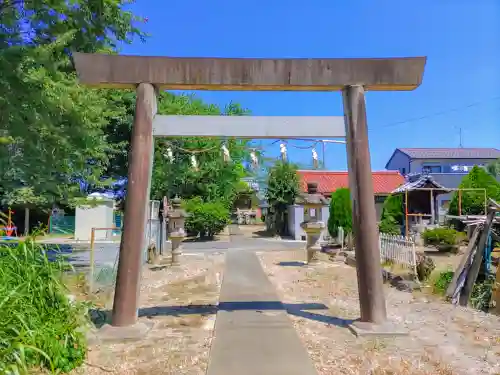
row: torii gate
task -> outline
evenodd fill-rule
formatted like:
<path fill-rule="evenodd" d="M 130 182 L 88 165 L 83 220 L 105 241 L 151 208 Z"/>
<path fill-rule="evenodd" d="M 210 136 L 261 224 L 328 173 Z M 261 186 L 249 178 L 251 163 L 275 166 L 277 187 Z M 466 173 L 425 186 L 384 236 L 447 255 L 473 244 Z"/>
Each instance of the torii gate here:
<path fill-rule="evenodd" d="M 112 325 L 116 327 L 133 326 L 137 321 L 141 261 L 144 242 L 145 218 L 152 170 L 153 136 L 213 136 L 247 138 L 301 138 L 346 137 L 349 183 L 353 204 L 353 228 L 356 235 L 356 263 L 361 316 L 358 328 L 370 331 L 379 331 L 387 321 L 379 252 L 378 231 L 376 220 L 365 105 L 365 91 L 407 91 L 416 89 L 422 81 L 426 57 L 364 59 L 283 59 L 181 58 L 113 55 L 74 53 L 73 60 L 81 83 L 92 87 L 136 89 L 136 107 L 132 135 L 123 233 L 121 242 L 112 319 Z M 341 91 L 343 96 L 344 119 L 319 117 L 281 117 L 156 116 L 156 90 L 303 91 Z"/>

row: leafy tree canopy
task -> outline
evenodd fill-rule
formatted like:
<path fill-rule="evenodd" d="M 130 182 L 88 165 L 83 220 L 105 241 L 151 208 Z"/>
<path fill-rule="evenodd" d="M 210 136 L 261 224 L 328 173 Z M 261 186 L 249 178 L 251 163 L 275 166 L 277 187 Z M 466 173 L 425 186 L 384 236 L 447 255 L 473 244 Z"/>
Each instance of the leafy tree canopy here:
<path fill-rule="evenodd" d="M 48 45 L 37 47 L 14 46 L 0 51 L 0 112 L 1 134 L 5 146 L 0 148 L 0 177 L 2 181 L 3 201 L 7 200 L 11 203 L 28 203 L 26 192 L 30 191 L 42 201 L 54 200 L 67 201 L 80 190 L 74 179 L 82 177 L 97 184 L 102 171 L 107 162 L 107 147 L 103 131 L 105 123 L 103 116 L 106 103 L 97 91 L 89 90 L 76 84 L 75 75 L 61 72 L 59 62 L 54 62 L 52 52 L 71 35 Z"/>
<path fill-rule="evenodd" d="M 500 201 L 500 183 L 484 169 L 475 165 L 470 172 L 463 178 L 459 188 L 467 189 L 474 188 L 482 188 L 486 189 L 487 197 L 491 198 L 497 201 Z M 484 193 L 481 191 L 467 191 L 465 190 L 461 192 L 461 215 L 473 215 L 484 214 Z M 458 205 L 459 201 L 458 192 L 455 192 L 450 203 L 449 212 L 452 215 L 459 215 Z"/>
<path fill-rule="evenodd" d="M 496 160 L 487 165 L 487 169 L 490 174 L 497 179 L 500 178 L 500 158 Z"/>
<path fill-rule="evenodd" d="M 244 163 L 249 161 L 249 140 L 244 140 L 196 137 L 170 138 L 157 139 L 155 143 L 155 153 L 151 197 L 158 200 L 165 195 L 171 197 L 177 195 L 186 199 L 200 197 L 205 201 L 221 200 L 227 207 L 231 206 L 237 194 L 241 189 L 241 179 L 250 173 L 243 167 Z M 207 104 L 191 96 L 177 96 L 167 92 L 162 92 L 159 99 L 158 112 L 162 114 L 201 115 L 246 115 L 248 111 L 235 104 L 230 104 L 223 110 L 214 105 Z M 223 156 L 222 149 L 223 144 L 229 149 L 231 160 L 225 161 Z M 191 161 L 192 154 L 196 157 L 197 169 L 193 168 Z M 174 161 L 170 161 L 168 157 L 168 148 L 172 151 Z"/>
<path fill-rule="evenodd" d="M 28 1 L 6 0 L 0 4 L 0 144 L 0 177 L 2 181 L 0 201 L 5 204 L 43 204 L 57 201 L 67 203 L 81 193 L 77 181 L 84 180 L 96 186 L 103 184 L 102 173 L 108 168 L 110 149 L 106 132 L 106 118 L 120 115 L 119 111 L 110 111 L 107 100 L 102 91 L 89 89 L 79 86 L 71 62 L 70 51 L 94 52 L 99 51 L 114 52 L 120 42 L 129 43 L 135 35 L 142 39 L 146 36 L 137 27 L 144 20 L 123 9 L 127 2 L 120 0 L 72 0 Z"/>
<path fill-rule="evenodd" d="M 281 235 L 285 235 L 287 230 L 287 224 L 285 218 L 285 214 L 288 206 L 293 204 L 300 191 L 299 184 L 299 178 L 296 165 L 291 163 L 278 161 L 270 169 L 268 174 L 267 183 L 266 198 L 269 205 L 269 212 L 268 219 L 272 230 Z"/>

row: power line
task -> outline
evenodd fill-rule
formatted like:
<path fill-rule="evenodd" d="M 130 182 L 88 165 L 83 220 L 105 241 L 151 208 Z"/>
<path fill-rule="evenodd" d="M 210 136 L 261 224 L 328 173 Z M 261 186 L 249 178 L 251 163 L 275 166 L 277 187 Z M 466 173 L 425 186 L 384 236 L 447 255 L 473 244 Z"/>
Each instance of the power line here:
<path fill-rule="evenodd" d="M 390 127 L 408 123 L 422 120 L 438 116 L 463 110 L 483 104 L 492 101 L 500 99 L 500 95 L 486 100 L 471 103 L 467 105 L 446 110 L 423 116 L 411 119 L 396 122 L 387 124 L 380 127 Z M 375 129 L 369 129 L 372 130 L 376 130 L 380 128 L 379 126 Z"/>

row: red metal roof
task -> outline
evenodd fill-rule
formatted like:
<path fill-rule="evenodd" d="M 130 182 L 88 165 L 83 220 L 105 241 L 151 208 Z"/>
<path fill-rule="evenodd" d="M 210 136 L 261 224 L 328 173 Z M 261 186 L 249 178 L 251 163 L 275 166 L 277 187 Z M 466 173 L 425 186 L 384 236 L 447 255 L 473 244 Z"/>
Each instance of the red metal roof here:
<path fill-rule="evenodd" d="M 339 188 L 348 188 L 348 171 L 330 171 L 308 170 L 299 170 L 298 173 L 300 178 L 302 191 L 307 191 L 307 183 L 312 182 L 318 182 L 318 192 L 327 195 L 329 195 Z M 397 171 L 372 171 L 374 190 L 374 194 L 389 194 L 394 190 L 405 182 L 404 177 Z"/>

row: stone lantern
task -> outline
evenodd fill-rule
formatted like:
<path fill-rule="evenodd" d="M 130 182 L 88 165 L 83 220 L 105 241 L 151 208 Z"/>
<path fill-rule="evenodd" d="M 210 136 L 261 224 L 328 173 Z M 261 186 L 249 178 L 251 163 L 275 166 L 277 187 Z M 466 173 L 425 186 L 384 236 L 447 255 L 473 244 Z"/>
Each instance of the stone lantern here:
<path fill-rule="evenodd" d="M 318 242 L 325 227 L 325 223 L 321 221 L 321 211 L 324 206 L 328 204 L 328 200 L 321 194 L 317 192 L 318 183 L 314 182 L 307 183 L 307 193 L 303 193 L 298 196 L 295 203 L 304 207 L 304 220 L 300 225 L 306 234 L 306 255 L 307 263 L 314 263 L 318 261 L 317 252 L 321 250 L 321 248 Z"/>
<path fill-rule="evenodd" d="M 186 236 L 184 227 L 185 225 L 185 218 L 189 215 L 181 207 L 181 199 L 177 197 L 171 201 L 172 209 L 168 211 L 167 216 L 168 216 L 169 236 L 171 240 L 172 251 L 171 252 L 171 265 L 180 265 L 180 257 L 182 253 L 181 249 L 181 245 L 184 238 Z"/>

